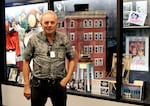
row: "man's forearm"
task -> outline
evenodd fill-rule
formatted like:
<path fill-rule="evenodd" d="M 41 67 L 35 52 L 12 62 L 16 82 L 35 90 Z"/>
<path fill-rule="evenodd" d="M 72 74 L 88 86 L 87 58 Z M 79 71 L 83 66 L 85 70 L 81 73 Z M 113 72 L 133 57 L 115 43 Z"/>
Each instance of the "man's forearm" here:
<path fill-rule="evenodd" d="M 73 59 L 69 61 L 69 65 L 67 73 L 67 76 L 66 77 L 70 80 L 71 77 L 74 70 L 75 64 L 75 59 Z"/>
<path fill-rule="evenodd" d="M 29 61 L 24 60 L 23 63 L 23 71 L 24 81 L 24 85 L 29 85 L 30 84 L 30 80 L 29 76 L 30 72 Z"/>

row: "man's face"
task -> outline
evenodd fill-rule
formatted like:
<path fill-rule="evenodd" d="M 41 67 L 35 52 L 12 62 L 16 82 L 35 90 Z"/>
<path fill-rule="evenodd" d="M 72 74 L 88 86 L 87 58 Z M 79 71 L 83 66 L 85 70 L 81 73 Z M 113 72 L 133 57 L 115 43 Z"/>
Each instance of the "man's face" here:
<path fill-rule="evenodd" d="M 43 16 L 41 24 L 43 29 L 44 30 L 46 34 L 54 34 L 56 30 L 57 26 L 57 20 L 55 16 L 50 14 L 47 14 Z"/>

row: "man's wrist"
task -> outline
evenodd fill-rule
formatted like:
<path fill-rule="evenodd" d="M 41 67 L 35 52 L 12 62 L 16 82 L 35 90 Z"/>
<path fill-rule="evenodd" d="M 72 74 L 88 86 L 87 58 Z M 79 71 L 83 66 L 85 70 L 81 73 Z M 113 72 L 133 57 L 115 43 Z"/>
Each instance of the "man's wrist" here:
<path fill-rule="evenodd" d="M 29 86 L 31 84 L 29 83 L 24 83 L 24 86 Z"/>

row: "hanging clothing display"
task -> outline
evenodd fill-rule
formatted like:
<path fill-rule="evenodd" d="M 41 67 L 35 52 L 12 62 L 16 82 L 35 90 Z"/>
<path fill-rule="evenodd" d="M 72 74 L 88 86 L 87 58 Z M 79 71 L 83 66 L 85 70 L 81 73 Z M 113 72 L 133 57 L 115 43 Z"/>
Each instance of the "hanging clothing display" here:
<path fill-rule="evenodd" d="M 20 54 L 20 50 L 19 37 L 18 32 L 14 30 L 9 31 L 6 35 L 6 51 L 12 50 L 10 51 L 16 51 L 16 56 L 19 56 Z"/>
<path fill-rule="evenodd" d="M 23 40 L 25 35 L 25 29 L 23 28 L 18 24 L 14 26 L 14 28 L 18 33 L 19 40 L 20 50 L 20 56 L 17 56 L 16 61 L 18 62 L 23 61 L 23 53 L 25 48 Z"/>

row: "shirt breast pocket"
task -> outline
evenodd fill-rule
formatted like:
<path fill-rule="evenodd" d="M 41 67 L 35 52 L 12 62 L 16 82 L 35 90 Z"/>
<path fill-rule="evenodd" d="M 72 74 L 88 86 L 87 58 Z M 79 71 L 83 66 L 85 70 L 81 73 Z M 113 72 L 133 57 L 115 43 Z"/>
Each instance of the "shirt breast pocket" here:
<path fill-rule="evenodd" d="M 65 47 L 59 47 L 58 50 L 58 58 L 62 59 L 66 58 L 65 57 L 66 52 Z"/>

